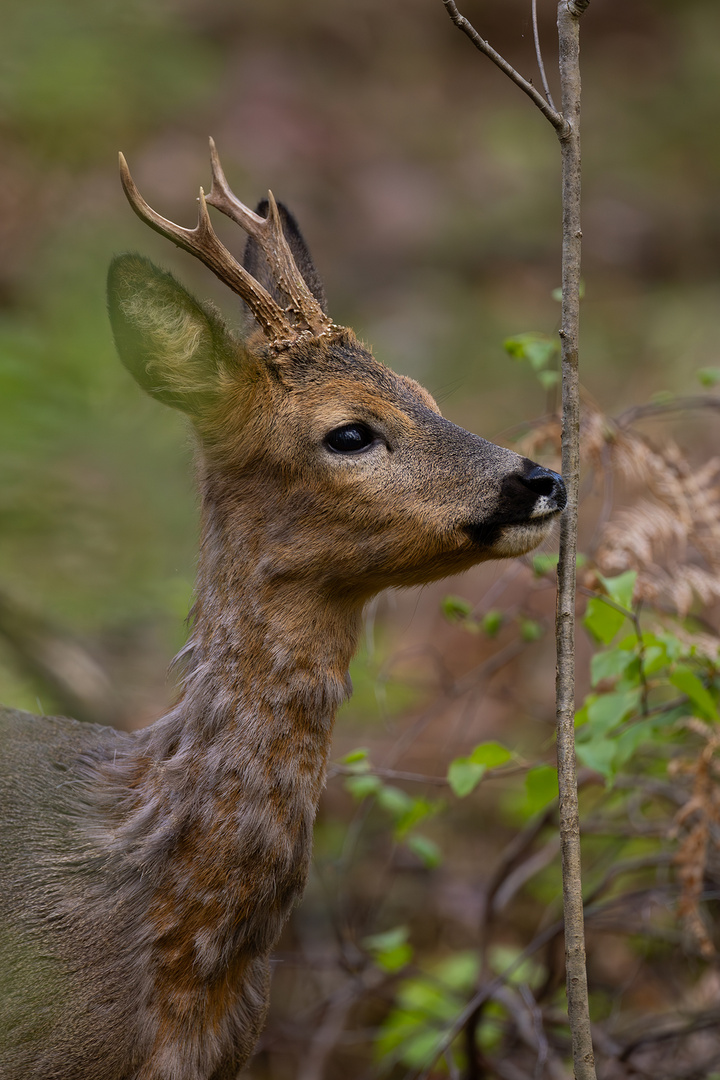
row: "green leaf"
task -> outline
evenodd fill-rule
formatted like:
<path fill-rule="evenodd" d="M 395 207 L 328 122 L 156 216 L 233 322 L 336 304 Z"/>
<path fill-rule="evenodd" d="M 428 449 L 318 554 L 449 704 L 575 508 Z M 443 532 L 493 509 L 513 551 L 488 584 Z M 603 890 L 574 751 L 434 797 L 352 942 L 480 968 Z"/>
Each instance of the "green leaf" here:
<path fill-rule="evenodd" d="M 612 600 L 620 606 L 624 608 L 628 611 L 632 609 L 632 601 L 633 593 L 637 577 L 637 572 L 631 570 L 615 577 L 607 578 L 602 575 L 598 575 Z"/>
<path fill-rule="evenodd" d="M 694 707 L 696 715 L 713 722 L 719 722 L 720 718 L 716 704 L 711 694 L 694 672 L 689 667 L 678 666 L 669 674 L 669 682 L 687 696 Z"/>
<path fill-rule="evenodd" d="M 468 617 L 472 611 L 472 605 L 466 600 L 458 596 L 452 595 L 448 595 L 442 600 L 441 607 L 444 616 L 450 621 L 459 621 Z"/>
<path fill-rule="evenodd" d="M 529 332 L 504 340 L 503 345 L 506 352 L 515 359 L 528 362 L 536 373 L 542 371 L 559 352 L 559 342 L 549 338 L 545 335 L 534 332 Z"/>
<path fill-rule="evenodd" d="M 664 646 L 669 661 L 673 662 L 679 659 L 686 654 L 686 646 L 673 633 L 658 633 L 655 640 Z"/>
<path fill-rule="evenodd" d="M 522 640 L 529 643 L 538 640 L 544 636 L 544 629 L 537 621 L 525 618 L 520 618 L 520 632 Z"/>
<path fill-rule="evenodd" d="M 481 764 L 488 768 L 495 768 L 504 764 L 512 758 L 512 752 L 505 746 L 495 741 L 486 741 L 476 746 L 472 751 L 470 755 L 469 760 L 476 764 Z"/>
<path fill-rule="evenodd" d="M 457 1015 L 464 1000 L 476 984 L 479 970 L 479 959 L 476 953 L 468 952 L 453 955 L 433 966 L 430 972 L 401 982 L 396 995 L 396 1006 L 383 1022 L 375 1044 L 376 1058 L 387 1068 L 399 1062 L 414 1070 L 428 1066 L 433 1059 L 448 1027 Z"/>
<path fill-rule="evenodd" d="M 487 770 L 487 766 L 483 764 L 474 762 L 468 757 L 458 757 L 451 762 L 448 769 L 447 778 L 452 791 L 457 797 L 462 798 L 467 796 L 475 789 Z"/>
<path fill-rule="evenodd" d="M 636 652 L 624 649 L 617 648 L 594 654 L 591 659 L 591 686 L 595 686 L 603 680 L 616 678 L 623 674 L 628 667 L 636 658 Z"/>
<path fill-rule="evenodd" d="M 590 703 L 596 699 L 597 695 L 589 695 L 584 704 L 575 714 L 574 725 L 576 729 L 588 724 L 588 708 Z"/>
<path fill-rule="evenodd" d="M 637 654 L 628 665 L 621 677 L 617 681 L 615 687 L 617 691 L 632 689 L 642 685 L 642 668 L 639 656 Z"/>
<path fill-rule="evenodd" d="M 643 670 L 646 676 L 653 675 L 667 666 L 669 660 L 666 648 L 664 644 L 645 646 L 643 658 Z"/>
<path fill-rule="evenodd" d="M 375 963 L 383 970 L 389 973 L 394 973 L 399 971 L 410 963 L 413 957 L 413 948 L 408 944 L 404 944 L 375 955 Z"/>
<path fill-rule="evenodd" d="M 344 756 L 341 760 L 342 764 L 352 766 L 354 772 L 360 773 L 364 773 L 370 770 L 369 750 L 366 748 L 357 748 Z"/>
<path fill-rule="evenodd" d="M 402 969 L 412 960 L 413 950 L 407 941 L 409 934 L 407 926 L 400 926 L 381 934 L 373 935 L 364 939 L 361 944 L 372 954 L 376 965 L 388 973 L 394 973 Z"/>
<path fill-rule="evenodd" d="M 610 643 L 622 626 L 626 617 L 608 604 L 600 597 L 594 597 L 589 600 L 583 622 L 586 627 L 597 640 L 606 645 Z"/>
<path fill-rule="evenodd" d="M 470 794 L 481 780 L 488 768 L 495 768 L 507 762 L 512 756 L 511 752 L 501 744 L 493 741 L 488 741 L 475 747 L 469 756 L 456 758 L 448 768 L 448 781 L 453 792 L 456 796 L 461 798 Z"/>
<path fill-rule="evenodd" d="M 382 785 L 378 793 L 378 801 L 379 805 L 394 817 L 398 818 L 406 814 L 412 807 L 414 802 L 413 798 L 401 789 L 390 785 Z"/>
<path fill-rule="evenodd" d="M 398 1001 L 404 1009 L 424 1013 L 426 1020 L 431 1019 L 447 1021 L 452 1019 L 457 1005 L 454 995 L 437 979 L 431 979 L 426 976 L 403 983 L 399 989 L 397 996 Z"/>
<path fill-rule="evenodd" d="M 408 795 L 409 803 L 404 812 L 396 816 L 394 835 L 397 840 L 404 840 L 407 833 L 421 821 L 437 813 L 443 808 L 444 804 L 441 800 L 430 800 L 420 797 L 411 799 Z"/>
<path fill-rule="evenodd" d="M 638 706 L 642 693 L 641 688 L 637 687 L 631 689 L 600 695 L 588 705 L 588 723 L 593 737 L 605 734 L 625 720 Z"/>
<path fill-rule="evenodd" d="M 405 925 L 400 925 L 384 932 L 378 934 L 366 936 L 361 943 L 364 948 L 371 952 L 377 952 L 395 948 L 400 945 L 406 943 L 409 937 L 409 928 Z"/>
<path fill-rule="evenodd" d="M 637 723 L 633 723 L 614 740 L 616 751 L 613 764 L 616 770 L 626 763 L 635 753 L 639 746 L 653 738 L 656 721 L 652 720 L 646 720 Z"/>
<path fill-rule="evenodd" d="M 537 372 L 537 377 L 541 385 L 544 389 L 548 390 L 559 383 L 561 378 L 560 372 L 553 370 L 544 370 Z"/>
<path fill-rule="evenodd" d="M 720 382 L 720 367 L 704 367 L 696 371 L 696 375 L 699 381 L 704 387 L 711 388 Z"/>
<path fill-rule="evenodd" d="M 360 747 L 351 751 L 341 759 L 342 763 L 347 764 L 354 764 L 360 761 L 367 761 L 369 757 L 369 749 L 364 747 Z"/>
<path fill-rule="evenodd" d="M 386 1069 L 399 1061 L 405 1066 L 414 1070 L 421 1069 L 432 1062 L 443 1037 L 443 1032 L 428 1026 L 427 1019 L 423 1013 L 418 1014 L 404 1009 L 396 1009 L 385 1019 L 375 1043 L 375 1053 L 380 1064 Z"/>
<path fill-rule="evenodd" d="M 490 610 L 482 617 L 482 627 L 485 633 L 491 638 L 496 636 L 501 628 L 503 623 L 503 613 L 497 610 Z"/>
<path fill-rule="evenodd" d="M 442 864 L 442 853 L 440 848 L 434 841 L 420 834 L 414 834 L 407 837 L 405 842 L 407 847 L 416 855 L 427 869 L 433 869 Z"/>
<path fill-rule="evenodd" d="M 433 966 L 433 974 L 442 984 L 452 990 L 464 994 L 470 991 L 475 985 L 479 974 L 480 964 L 478 954 L 470 949 L 452 955 L 440 961 Z"/>
<path fill-rule="evenodd" d="M 382 787 L 381 781 L 377 776 L 369 775 L 362 775 L 350 777 L 345 781 L 345 789 L 355 798 L 360 800 L 377 794 Z"/>
<path fill-rule="evenodd" d="M 525 984 L 535 988 L 541 985 L 547 974 L 547 969 L 541 964 L 530 958 L 522 960 L 508 978 L 508 984 L 517 986 Z M 489 948 L 488 953 L 489 964 L 494 973 L 501 975 L 513 964 L 519 959 L 522 949 L 509 945 L 494 945 Z"/>
<path fill-rule="evenodd" d="M 557 768 L 546 765 L 542 765 L 529 770 L 525 778 L 526 800 L 525 810 L 531 815 L 543 809 L 551 802 L 558 797 L 558 783 Z"/>
<path fill-rule="evenodd" d="M 614 762 L 617 746 L 616 741 L 605 737 L 598 737 L 584 743 L 577 742 L 576 753 L 578 759 L 583 765 L 596 771 L 610 780 L 614 775 Z"/>

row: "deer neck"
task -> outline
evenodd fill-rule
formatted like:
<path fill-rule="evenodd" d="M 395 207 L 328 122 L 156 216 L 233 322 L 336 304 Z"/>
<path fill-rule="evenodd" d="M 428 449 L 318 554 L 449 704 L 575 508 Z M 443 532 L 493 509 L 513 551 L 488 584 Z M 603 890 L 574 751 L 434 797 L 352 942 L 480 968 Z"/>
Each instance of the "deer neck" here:
<path fill-rule="evenodd" d="M 230 727 L 246 726 L 244 718 L 259 709 L 265 719 L 264 725 L 289 734 L 306 730 L 329 736 L 337 708 L 349 693 L 348 667 L 357 643 L 361 604 L 328 587 L 316 576 L 283 557 L 283 542 L 277 538 L 283 533 L 282 498 L 273 498 L 270 514 L 256 510 L 259 498 L 232 504 L 229 508 L 206 492 L 192 637 L 187 650 L 188 668 L 184 681 L 183 710 L 189 720 L 216 714 L 229 719 Z"/>
<path fill-rule="evenodd" d="M 182 1048 L 222 1017 L 244 1014 L 244 982 L 272 948 L 291 909 L 303 891 L 310 862 L 313 822 L 324 781 L 335 712 L 351 688 L 347 672 L 359 628 L 360 606 L 324 594 L 314 583 L 282 570 L 282 558 L 273 558 L 271 524 L 206 507 L 192 636 L 185 659 L 187 667 L 181 699 L 166 717 L 122 742 L 92 766 L 92 834 L 117 865 L 112 903 L 128 914 L 127 942 L 146 942 L 137 953 L 142 971 L 153 971 L 152 991 L 148 991 L 149 1028 L 158 1046 L 187 1014 L 188 1031 L 179 1041 Z M 138 939 L 136 912 L 143 913 Z"/>
<path fill-rule="evenodd" d="M 127 793 L 117 804 L 128 811 L 115 832 L 115 843 L 141 867 L 143 875 L 159 884 L 177 861 L 179 844 L 186 862 L 210 848 L 239 876 L 236 902 L 241 905 L 249 879 L 256 895 L 263 893 L 262 875 L 266 874 L 268 892 L 281 898 L 286 881 L 288 904 L 302 891 L 309 858 L 312 824 L 324 781 L 335 713 L 351 688 L 347 669 L 357 638 L 362 605 L 328 594 L 311 578 L 284 570 L 282 557 L 273 554 L 273 521 L 262 522 L 242 505 L 225 514 L 205 504 L 193 632 L 183 658 L 186 668 L 180 701 L 169 714 L 133 739 L 127 753 L 105 765 Z M 200 872 L 188 865 L 191 878 Z"/>

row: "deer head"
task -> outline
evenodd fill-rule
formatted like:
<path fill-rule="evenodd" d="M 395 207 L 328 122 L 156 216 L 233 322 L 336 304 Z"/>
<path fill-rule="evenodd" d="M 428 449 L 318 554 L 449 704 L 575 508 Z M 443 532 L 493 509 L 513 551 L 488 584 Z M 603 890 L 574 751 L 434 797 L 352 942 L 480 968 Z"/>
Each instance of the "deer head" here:
<path fill-rule="evenodd" d="M 189 415 L 199 436 L 206 506 L 221 507 L 225 543 L 242 533 L 245 552 L 251 535 L 263 546 L 278 578 L 303 582 L 361 600 L 388 585 L 414 584 L 457 572 L 481 560 L 519 555 L 537 545 L 566 503 L 561 477 L 444 419 L 432 397 L 413 380 L 395 374 L 378 362 L 347 328 L 336 326 L 326 313 L 322 287 L 294 218 L 271 196 L 253 213 L 230 190 L 211 140 L 212 187 L 207 200 L 200 190 L 197 228 L 185 229 L 156 214 L 140 195 L 121 156 L 122 183 L 132 207 L 147 224 L 201 260 L 246 303 L 257 328 L 241 340 L 228 329 L 216 311 L 192 298 L 172 277 L 136 255 L 119 256 L 110 270 L 110 314 L 121 358 L 147 392 Z M 238 263 L 213 232 L 207 203 L 231 217 L 248 235 L 244 263 Z"/>

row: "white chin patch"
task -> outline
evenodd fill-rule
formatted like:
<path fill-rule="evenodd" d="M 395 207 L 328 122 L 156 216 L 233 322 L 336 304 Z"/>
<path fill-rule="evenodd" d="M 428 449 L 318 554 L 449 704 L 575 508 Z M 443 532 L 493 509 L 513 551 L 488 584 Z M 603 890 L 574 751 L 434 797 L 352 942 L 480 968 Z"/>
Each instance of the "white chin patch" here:
<path fill-rule="evenodd" d="M 556 518 L 548 516 L 550 511 L 546 508 L 543 522 L 510 526 L 506 526 L 498 540 L 493 544 L 492 553 L 494 557 L 512 557 L 521 555 L 535 548 L 548 534 Z M 545 497 L 540 497 L 538 504 L 542 502 Z M 533 517 L 540 516 L 533 512 Z"/>
<path fill-rule="evenodd" d="M 540 495 L 537 500 L 530 515 L 530 519 L 541 518 L 555 514 L 558 509 L 558 503 L 555 498 L 544 495 Z"/>

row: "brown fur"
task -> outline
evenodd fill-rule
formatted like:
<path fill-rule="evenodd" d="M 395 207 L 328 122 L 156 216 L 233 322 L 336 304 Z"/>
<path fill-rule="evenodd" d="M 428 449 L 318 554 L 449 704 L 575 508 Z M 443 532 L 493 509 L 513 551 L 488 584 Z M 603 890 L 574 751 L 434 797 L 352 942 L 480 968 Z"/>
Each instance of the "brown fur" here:
<path fill-rule="evenodd" d="M 228 332 L 216 312 L 199 305 L 173 279 L 137 256 L 123 256 L 110 269 L 110 312 L 121 357 L 146 391 L 189 415 L 197 432 L 202 534 L 192 636 L 183 656 L 183 691 L 176 706 L 152 727 L 131 735 L 59 718 L 37 718 L 7 711 L 0 715 L 3 744 L 0 785 L 6 825 L 0 908 L 0 1079 L 7 1080 L 228 1080 L 235 1078 L 258 1038 L 267 1006 L 269 953 L 307 878 L 314 816 L 323 785 L 335 711 L 349 691 L 348 669 L 365 600 L 387 585 L 411 585 L 462 570 L 484 559 L 519 554 L 538 543 L 565 502 L 560 478 L 447 422 L 426 390 L 381 366 L 347 329 L 277 349 L 256 333 L 241 343 Z M 328 433 L 353 422 L 372 429 L 376 439 L 357 454 L 335 452 L 325 442 Z"/>

